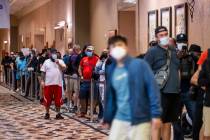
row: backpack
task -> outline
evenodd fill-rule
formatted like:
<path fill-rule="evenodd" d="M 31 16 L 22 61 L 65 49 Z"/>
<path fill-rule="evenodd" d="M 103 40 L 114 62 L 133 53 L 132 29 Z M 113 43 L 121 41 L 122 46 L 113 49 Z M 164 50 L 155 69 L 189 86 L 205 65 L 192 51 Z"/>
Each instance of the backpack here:
<path fill-rule="evenodd" d="M 168 50 L 167 53 L 167 60 L 165 65 L 164 65 L 158 70 L 157 71 L 155 74 L 155 78 L 158 85 L 160 89 L 163 89 L 165 86 L 168 80 L 170 72 L 170 68 L 171 58 L 172 53 L 171 50 Z"/>

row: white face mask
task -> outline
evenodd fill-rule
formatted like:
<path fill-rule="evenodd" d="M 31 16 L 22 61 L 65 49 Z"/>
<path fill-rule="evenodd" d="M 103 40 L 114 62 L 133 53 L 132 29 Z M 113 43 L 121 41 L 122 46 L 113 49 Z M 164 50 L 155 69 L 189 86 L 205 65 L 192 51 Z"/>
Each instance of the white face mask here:
<path fill-rule="evenodd" d="M 166 46 L 169 44 L 169 37 L 165 36 L 167 37 L 164 37 L 160 38 L 160 43 L 159 43 L 161 47 Z"/>
<path fill-rule="evenodd" d="M 187 46 L 187 44 L 185 43 L 177 43 L 177 48 L 180 52 L 182 50 L 183 46 Z"/>
<path fill-rule="evenodd" d="M 127 52 L 124 48 L 120 47 L 117 46 L 117 47 L 112 48 L 110 54 L 115 60 L 122 60 L 127 54 Z"/>
<path fill-rule="evenodd" d="M 52 57 L 55 61 L 57 58 L 57 54 L 52 54 Z"/>

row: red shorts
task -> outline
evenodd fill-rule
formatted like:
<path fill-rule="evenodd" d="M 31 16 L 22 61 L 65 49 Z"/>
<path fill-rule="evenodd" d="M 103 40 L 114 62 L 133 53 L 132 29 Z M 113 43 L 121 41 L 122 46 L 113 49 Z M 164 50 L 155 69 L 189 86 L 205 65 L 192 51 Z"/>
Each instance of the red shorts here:
<path fill-rule="evenodd" d="M 62 87 L 61 87 L 57 85 L 48 85 L 50 86 L 45 86 L 44 89 L 44 104 L 46 107 L 50 107 L 52 101 L 54 98 L 55 105 L 56 107 L 60 107 L 63 103 L 62 96 Z"/>

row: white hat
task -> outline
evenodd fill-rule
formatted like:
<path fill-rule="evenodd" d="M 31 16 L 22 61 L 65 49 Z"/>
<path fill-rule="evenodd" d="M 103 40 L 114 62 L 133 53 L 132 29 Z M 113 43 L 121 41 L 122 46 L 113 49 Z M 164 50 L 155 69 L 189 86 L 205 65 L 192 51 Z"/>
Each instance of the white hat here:
<path fill-rule="evenodd" d="M 88 50 L 94 51 L 94 47 L 92 46 L 88 46 L 87 49 Z"/>

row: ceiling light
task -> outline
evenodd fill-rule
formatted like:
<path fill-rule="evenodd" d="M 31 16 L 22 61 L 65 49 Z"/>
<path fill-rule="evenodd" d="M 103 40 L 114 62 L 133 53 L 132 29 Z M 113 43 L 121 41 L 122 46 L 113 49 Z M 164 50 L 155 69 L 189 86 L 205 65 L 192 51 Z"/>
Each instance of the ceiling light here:
<path fill-rule="evenodd" d="M 138 2 L 135 0 L 123 0 L 124 3 L 136 4 Z"/>

